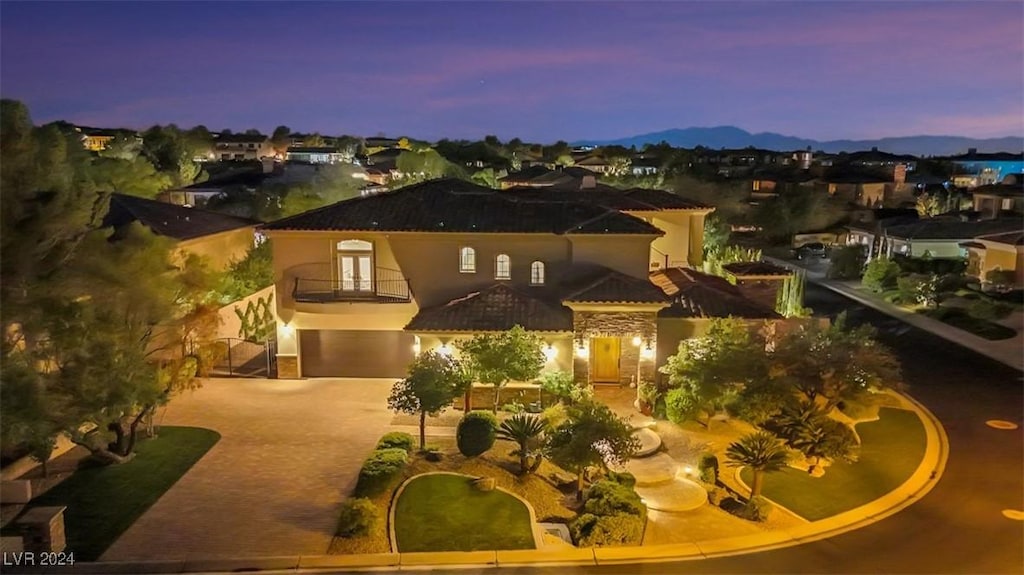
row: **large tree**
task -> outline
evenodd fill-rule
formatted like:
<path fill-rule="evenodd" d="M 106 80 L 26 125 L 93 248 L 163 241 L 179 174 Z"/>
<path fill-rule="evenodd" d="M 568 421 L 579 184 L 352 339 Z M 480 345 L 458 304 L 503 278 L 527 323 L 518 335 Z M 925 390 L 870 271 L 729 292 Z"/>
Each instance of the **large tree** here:
<path fill-rule="evenodd" d="M 429 351 L 419 355 L 409 368 L 407 377 L 395 383 L 388 399 L 388 407 L 394 411 L 419 416 L 419 443 L 421 451 L 425 446 L 425 428 L 427 415 L 433 415 L 452 404 L 453 400 L 465 392 L 471 384 L 470 376 L 459 362 L 447 356 Z"/>
<path fill-rule="evenodd" d="M 769 359 L 773 377 L 792 387 L 797 393 L 810 402 L 821 402 L 826 413 L 844 400 L 854 399 L 871 389 L 900 388 L 900 365 L 891 351 L 876 341 L 874 328 L 866 324 L 853 328 L 846 326 L 845 313 L 840 315 L 829 325 L 812 322 L 781 337 Z"/>
<path fill-rule="evenodd" d="M 608 464 L 622 465 L 639 449 L 639 441 L 632 433 L 632 429 L 624 419 L 618 417 L 605 405 L 593 400 L 587 399 L 566 408 L 567 419 L 548 434 L 544 452 L 555 464 L 576 474 L 577 480 L 577 498 L 581 497 L 585 472 L 587 468 L 595 466 L 606 468 Z"/>
<path fill-rule="evenodd" d="M 529 332 L 517 325 L 505 332 L 481 334 L 457 344 L 464 357 L 470 371 L 476 380 L 494 387 L 493 411 L 497 412 L 500 396 L 500 389 L 512 380 L 527 381 L 537 377 L 544 365 L 546 359 L 542 350 L 543 340 L 535 334 Z"/>

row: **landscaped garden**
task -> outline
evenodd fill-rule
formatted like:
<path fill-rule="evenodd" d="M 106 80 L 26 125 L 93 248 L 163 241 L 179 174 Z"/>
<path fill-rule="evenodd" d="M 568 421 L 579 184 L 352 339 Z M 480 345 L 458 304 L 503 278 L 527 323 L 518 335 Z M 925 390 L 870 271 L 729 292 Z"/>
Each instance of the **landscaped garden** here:
<path fill-rule="evenodd" d="M 137 456 L 123 464 L 101 465 L 84 460 L 81 468 L 65 480 L 32 501 L 28 508 L 44 506 L 67 506 L 64 517 L 67 547 L 75 552 L 75 559 L 86 561 L 96 560 L 126 530 L 216 444 L 220 437 L 218 433 L 207 429 L 188 427 L 161 427 L 157 438 L 142 439 L 136 449 Z"/>
<path fill-rule="evenodd" d="M 395 503 L 395 529 L 397 548 L 401 552 L 436 551 L 466 551 L 500 549 L 530 549 L 535 548 L 530 512 L 521 500 L 500 490 L 483 491 L 475 485 L 472 477 L 450 474 L 429 474 L 415 477 L 407 483 Z"/>
<path fill-rule="evenodd" d="M 856 462 L 837 461 L 828 467 L 823 476 L 816 477 L 800 469 L 786 467 L 765 477 L 763 494 L 769 499 L 811 521 L 827 518 L 870 502 L 893 490 L 910 478 L 922 460 L 926 445 L 925 429 L 916 413 L 901 409 L 883 408 L 878 411 L 880 419 L 856 424 L 856 430 L 860 438 L 859 458 Z M 752 483 L 753 473 L 750 469 L 742 469 L 741 476 L 748 485 Z"/>

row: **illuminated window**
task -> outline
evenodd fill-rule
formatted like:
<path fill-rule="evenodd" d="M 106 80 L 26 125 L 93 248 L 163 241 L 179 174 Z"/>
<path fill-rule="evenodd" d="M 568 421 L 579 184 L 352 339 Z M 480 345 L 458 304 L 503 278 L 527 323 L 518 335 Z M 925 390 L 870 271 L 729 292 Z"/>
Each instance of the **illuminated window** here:
<path fill-rule="evenodd" d="M 475 258 L 475 250 L 470 247 L 464 247 L 460 249 L 460 273 L 476 273 Z"/>
<path fill-rule="evenodd" d="M 543 285 L 545 282 L 545 267 L 543 262 L 539 261 L 534 261 L 531 265 L 531 279 L 530 281 L 531 285 Z"/>
<path fill-rule="evenodd" d="M 500 254 L 496 257 L 495 264 L 495 279 L 505 280 L 510 279 L 510 257 L 505 254 Z"/>

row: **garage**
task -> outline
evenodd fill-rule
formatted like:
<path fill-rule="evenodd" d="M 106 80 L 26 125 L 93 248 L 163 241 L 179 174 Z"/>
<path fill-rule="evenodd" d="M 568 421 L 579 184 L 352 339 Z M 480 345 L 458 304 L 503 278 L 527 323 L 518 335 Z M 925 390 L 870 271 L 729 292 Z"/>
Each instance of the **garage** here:
<path fill-rule="evenodd" d="M 349 377 L 372 378 L 377 377 L 400 378 L 406 375 L 408 365 L 414 358 L 414 335 L 401 331 L 300 330 L 301 371 L 303 377 Z"/>

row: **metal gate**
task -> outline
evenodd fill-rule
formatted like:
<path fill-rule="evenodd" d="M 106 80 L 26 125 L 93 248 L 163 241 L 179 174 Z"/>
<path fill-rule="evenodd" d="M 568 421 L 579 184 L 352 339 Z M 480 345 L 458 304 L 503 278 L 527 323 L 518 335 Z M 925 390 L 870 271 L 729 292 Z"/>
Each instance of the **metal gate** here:
<path fill-rule="evenodd" d="M 236 338 L 219 338 L 215 343 L 225 351 L 213 366 L 211 372 L 212 376 L 247 377 L 276 377 L 276 341 L 272 340 L 261 342 L 247 340 Z"/>

